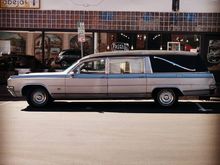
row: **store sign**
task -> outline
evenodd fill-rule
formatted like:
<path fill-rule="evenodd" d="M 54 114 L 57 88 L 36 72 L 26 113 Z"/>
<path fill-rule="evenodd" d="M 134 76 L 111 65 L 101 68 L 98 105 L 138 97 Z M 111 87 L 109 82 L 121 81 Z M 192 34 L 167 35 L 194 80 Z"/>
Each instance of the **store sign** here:
<path fill-rule="evenodd" d="M 129 44 L 128 43 L 120 42 L 113 42 L 111 46 L 111 50 L 114 51 L 125 50 L 129 50 Z"/>
<path fill-rule="evenodd" d="M 3 8 L 14 8 L 18 9 L 16 8 L 31 9 L 39 9 L 40 7 L 40 0 L 0 0 L 1 4 L 0 2 L 0 7 Z"/>
<path fill-rule="evenodd" d="M 78 25 L 78 42 L 85 42 L 85 27 L 84 22 L 79 22 Z"/>

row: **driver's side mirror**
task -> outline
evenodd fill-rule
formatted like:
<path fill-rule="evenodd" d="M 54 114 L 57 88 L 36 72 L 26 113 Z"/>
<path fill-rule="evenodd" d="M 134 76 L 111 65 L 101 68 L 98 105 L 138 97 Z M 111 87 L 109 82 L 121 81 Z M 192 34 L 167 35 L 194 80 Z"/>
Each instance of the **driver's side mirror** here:
<path fill-rule="evenodd" d="M 71 70 L 70 74 L 73 78 L 74 76 L 74 75 L 79 73 L 78 69 L 76 69 L 72 71 Z"/>
<path fill-rule="evenodd" d="M 79 69 L 75 69 L 74 71 L 73 69 L 73 74 L 79 74 Z"/>

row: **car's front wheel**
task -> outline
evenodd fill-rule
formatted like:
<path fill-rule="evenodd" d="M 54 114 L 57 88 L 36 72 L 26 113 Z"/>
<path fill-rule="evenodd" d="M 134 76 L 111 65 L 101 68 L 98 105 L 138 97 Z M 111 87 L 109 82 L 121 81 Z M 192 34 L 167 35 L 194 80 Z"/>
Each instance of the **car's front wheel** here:
<path fill-rule="evenodd" d="M 50 100 L 50 96 L 48 92 L 43 88 L 38 88 L 31 90 L 27 96 L 27 100 L 28 104 L 32 106 L 33 107 L 43 107 L 47 105 L 51 99 Z"/>
<path fill-rule="evenodd" d="M 162 90 L 158 90 L 155 95 L 154 98 L 155 102 L 164 107 L 170 107 L 174 105 L 178 100 L 178 96 L 175 92 L 174 90 L 170 89 L 160 89 Z"/>

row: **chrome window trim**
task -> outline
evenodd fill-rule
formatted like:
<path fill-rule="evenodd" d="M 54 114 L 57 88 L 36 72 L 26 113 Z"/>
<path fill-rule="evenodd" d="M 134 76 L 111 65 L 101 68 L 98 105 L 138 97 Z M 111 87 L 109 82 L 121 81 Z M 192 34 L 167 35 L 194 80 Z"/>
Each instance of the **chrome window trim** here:
<path fill-rule="evenodd" d="M 145 67 L 144 68 L 144 73 L 153 73 L 152 67 L 151 63 L 150 58 L 149 56 L 146 56 L 144 62 Z"/>

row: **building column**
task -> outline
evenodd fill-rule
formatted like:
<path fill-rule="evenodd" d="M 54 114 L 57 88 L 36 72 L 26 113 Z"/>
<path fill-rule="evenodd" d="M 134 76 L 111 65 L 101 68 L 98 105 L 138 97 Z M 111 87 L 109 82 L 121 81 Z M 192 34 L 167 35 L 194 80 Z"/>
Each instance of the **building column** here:
<path fill-rule="evenodd" d="M 34 55 L 34 33 L 30 32 L 27 33 L 26 48 L 26 54 L 29 55 Z"/>
<path fill-rule="evenodd" d="M 97 53 L 98 51 L 98 33 L 96 32 L 94 32 L 94 53 Z"/>
<path fill-rule="evenodd" d="M 63 33 L 63 42 L 62 49 L 69 49 L 70 48 L 70 44 L 69 35 L 71 34 L 67 33 Z"/>
<path fill-rule="evenodd" d="M 43 29 L 42 34 L 42 39 L 41 44 L 42 42 L 41 46 L 42 52 L 42 63 L 45 64 L 45 32 Z"/>

